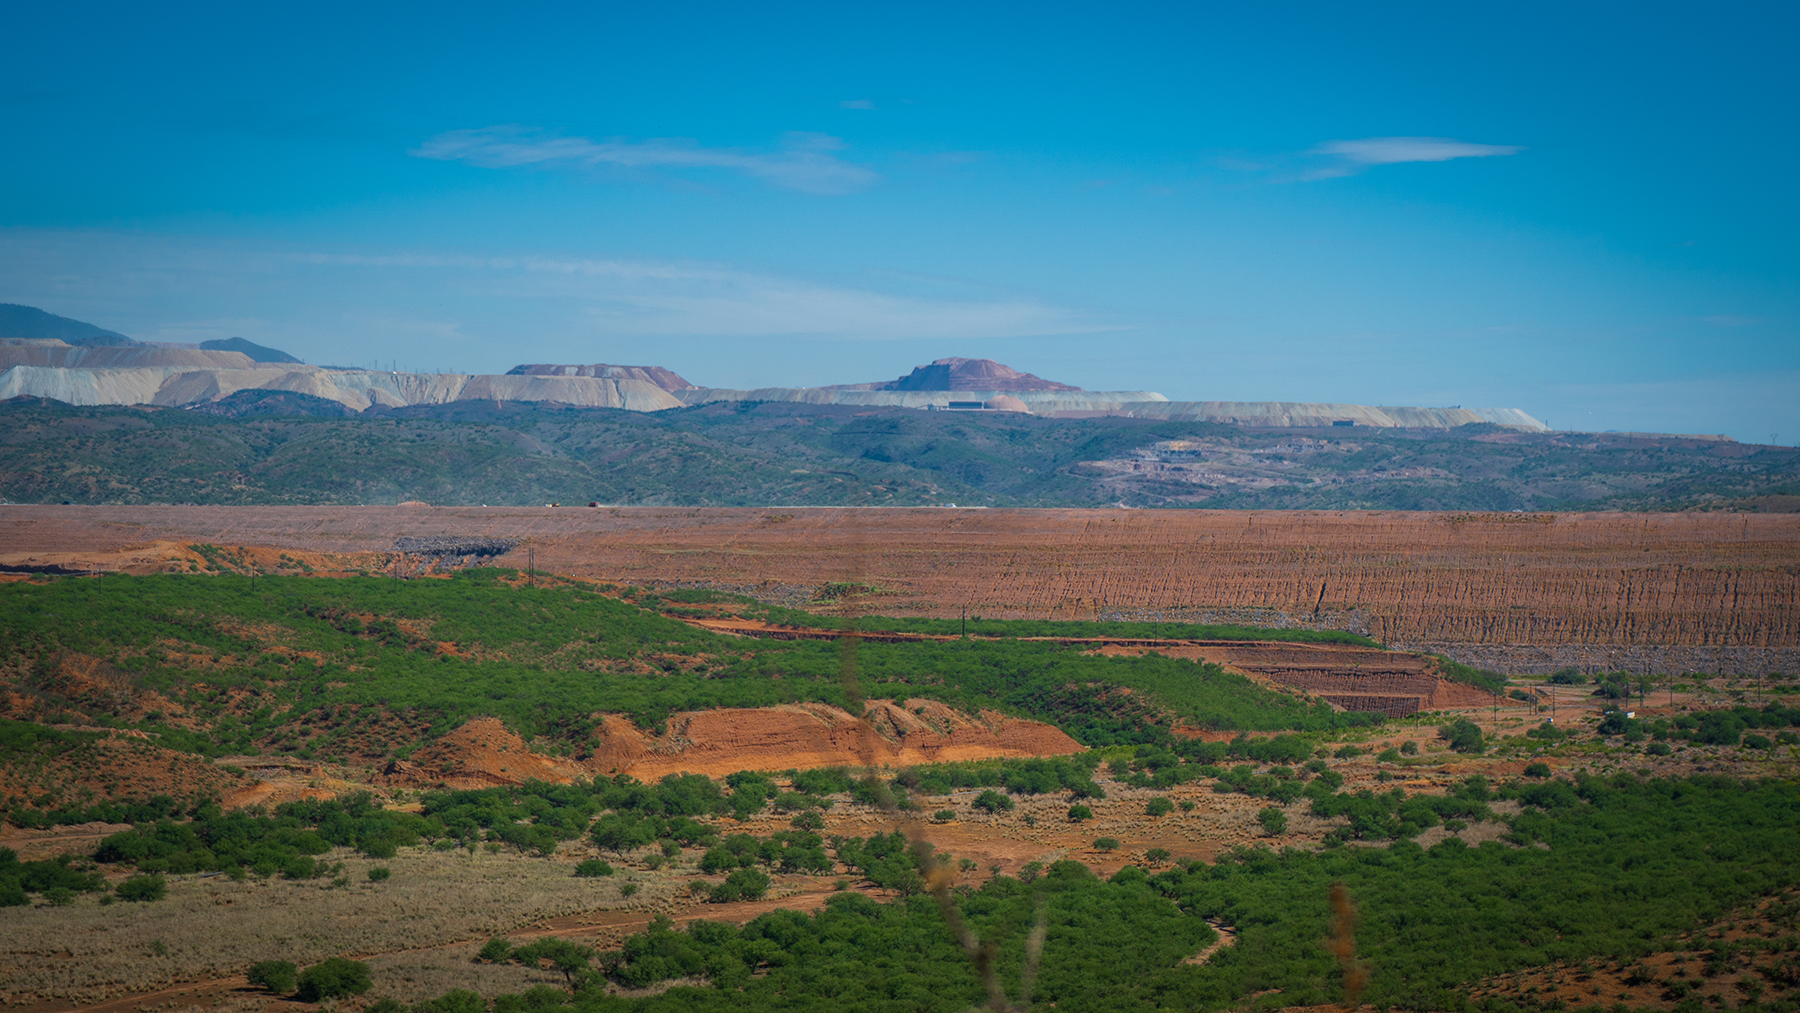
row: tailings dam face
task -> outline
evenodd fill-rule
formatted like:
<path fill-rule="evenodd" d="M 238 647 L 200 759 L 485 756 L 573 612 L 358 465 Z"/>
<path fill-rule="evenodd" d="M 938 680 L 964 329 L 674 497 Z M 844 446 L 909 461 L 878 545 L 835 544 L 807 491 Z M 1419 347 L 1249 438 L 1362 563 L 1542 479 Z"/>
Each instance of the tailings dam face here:
<path fill-rule="evenodd" d="M 295 551 L 389 553 L 402 538 L 473 538 L 517 540 L 500 565 L 522 565 L 529 550 L 540 568 L 622 584 L 711 586 L 804 604 L 827 583 L 852 581 L 874 587 L 855 607 L 872 614 L 952 616 L 963 611 L 995 618 L 1104 618 L 1273 623 L 1354 629 L 1393 645 L 1586 650 L 1592 665 L 1629 667 L 1636 649 L 1684 650 L 1682 666 L 1714 661 L 1744 670 L 1800 668 L 1800 589 L 1800 516 L 1767 514 L 1511 514 L 1347 512 L 783 508 L 6 506 L 0 509 L 0 564 L 110 565 L 124 549 L 160 541 L 275 547 Z"/>

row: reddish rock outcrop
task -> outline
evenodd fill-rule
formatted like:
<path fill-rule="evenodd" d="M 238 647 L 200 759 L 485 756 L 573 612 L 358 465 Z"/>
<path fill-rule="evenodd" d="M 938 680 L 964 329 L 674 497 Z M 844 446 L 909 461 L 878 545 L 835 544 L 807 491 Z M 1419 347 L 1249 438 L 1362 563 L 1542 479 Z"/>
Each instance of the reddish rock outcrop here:
<path fill-rule="evenodd" d="M 1049 381 L 1028 373 L 1021 372 L 990 359 L 972 359 L 953 357 L 937 360 L 928 365 L 917 367 L 908 375 L 890 382 L 840 385 L 823 389 L 877 391 L 1081 391 L 1080 387 Z"/>

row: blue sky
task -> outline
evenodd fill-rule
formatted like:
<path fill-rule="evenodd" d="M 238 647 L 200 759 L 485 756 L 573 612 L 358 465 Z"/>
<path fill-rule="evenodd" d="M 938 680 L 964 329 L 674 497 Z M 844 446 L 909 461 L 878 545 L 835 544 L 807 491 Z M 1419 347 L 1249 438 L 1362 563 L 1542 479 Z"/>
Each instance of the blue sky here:
<path fill-rule="evenodd" d="M 27 303 L 155 341 L 244 336 L 319 362 L 498 372 L 520 362 L 658 363 L 706 386 L 806 385 L 890 378 L 942 355 L 987 357 L 1090 389 L 1154 389 L 1172 398 L 1520 406 L 1559 428 L 1726 432 L 1742 440 L 1800 442 L 1800 300 L 1795 281 L 1796 10 L 1792 5 L 926 5 L 579 5 L 520 13 L 490 5 L 32 6 L 11 12 L 9 59 L 0 66 L 0 301 Z"/>

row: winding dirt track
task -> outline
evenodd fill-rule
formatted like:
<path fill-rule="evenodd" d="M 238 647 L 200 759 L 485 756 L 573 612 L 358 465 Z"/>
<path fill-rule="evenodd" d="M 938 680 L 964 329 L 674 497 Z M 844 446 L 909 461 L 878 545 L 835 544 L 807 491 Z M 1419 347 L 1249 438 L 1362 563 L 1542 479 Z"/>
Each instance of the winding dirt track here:
<path fill-rule="evenodd" d="M 1546 515 L 1343 512 L 734 508 L 108 507 L 0 506 L 0 564 L 59 561 L 112 567 L 153 541 L 195 541 L 319 552 L 384 552 L 402 535 L 507 536 L 528 540 L 505 561 L 522 564 L 529 549 L 540 568 L 622 583 L 789 589 L 802 599 L 829 582 L 855 579 L 888 591 L 862 607 L 887 614 L 955 616 L 964 608 L 986 617 L 1089 618 L 1105 615 L 1288 621 L 1359 628 L 1387 644 L 1654 645 L 1785 651 L 1800 647 L 1800 515 L 1703 513 Z"/>

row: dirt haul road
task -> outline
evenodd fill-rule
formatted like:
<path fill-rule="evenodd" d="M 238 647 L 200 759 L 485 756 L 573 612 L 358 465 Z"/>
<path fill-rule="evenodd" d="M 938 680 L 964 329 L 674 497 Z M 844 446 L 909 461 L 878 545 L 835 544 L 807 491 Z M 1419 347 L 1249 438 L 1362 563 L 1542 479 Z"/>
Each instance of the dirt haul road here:
<path fill-rule="evenodd" d="M 872 613 L 1003 618 L 1135 618 L 1315 626 L 1358 630 L 1391 645 L 1425 649 L 1498 649 L 1553 665 L 1575 660 L 1590 667 L 1664 666 L 1754 672 L 1800 669 L 1800 514 L 1481 514 L 1342 512 L 770 508 L 124 507 L 0 506 L 0 565 L 157 566 L 145 545 L 195 542 L 325 553 L 382 553 L 401 536 L 511 537 L 524 540 L 502 563 L 520 566 L 530 550 L 540 568 L 623 584 L 717 586 L 802 605 L 829 582 L 854 581 L 880 589 L 856 604 Z"/>

